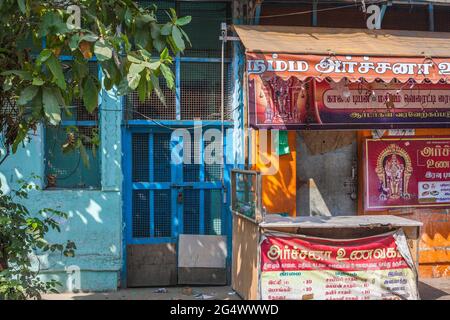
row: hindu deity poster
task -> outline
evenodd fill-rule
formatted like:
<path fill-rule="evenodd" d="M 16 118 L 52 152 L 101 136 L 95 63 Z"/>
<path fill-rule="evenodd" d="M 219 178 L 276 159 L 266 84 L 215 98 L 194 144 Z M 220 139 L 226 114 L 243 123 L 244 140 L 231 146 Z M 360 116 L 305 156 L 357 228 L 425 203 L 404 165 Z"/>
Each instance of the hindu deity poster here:
<path fill-rule="evenodd" d="M 419 207 L 450 207 L 450 137 L 415 137 L 409 138 L 395 137 L 397 138 L 366 139 L 364 148 L 365 182 L 365 210 L 382 210 L 392 208 Z"/>

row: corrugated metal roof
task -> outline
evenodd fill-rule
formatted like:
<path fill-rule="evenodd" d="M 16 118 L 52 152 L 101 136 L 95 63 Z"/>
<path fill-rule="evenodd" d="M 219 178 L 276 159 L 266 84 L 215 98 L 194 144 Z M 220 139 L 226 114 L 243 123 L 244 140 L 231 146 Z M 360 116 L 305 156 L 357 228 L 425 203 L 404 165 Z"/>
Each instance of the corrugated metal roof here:
<path fill-rule="evenodd" d="M 324 54 L 350 55 L 392 56 L 405 57 L 450 57 L 450 32 L 434 32 L 391 30 L 377 30 L 342 28 L 297 27 L 289 26 L 243 25 L 235 25 L 234 28 L 246 48 L 247 52 L 309 54 L 326 55 Z"/>

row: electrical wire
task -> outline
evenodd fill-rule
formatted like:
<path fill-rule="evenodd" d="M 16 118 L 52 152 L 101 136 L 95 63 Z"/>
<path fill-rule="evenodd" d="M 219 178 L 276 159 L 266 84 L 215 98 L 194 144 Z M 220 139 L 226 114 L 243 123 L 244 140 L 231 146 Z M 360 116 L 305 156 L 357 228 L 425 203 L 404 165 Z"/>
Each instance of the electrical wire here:
<path fill-rule="evenodd" d="M 338 10 L 348 8 L 362 6 L 362 1 L 360 2 L 356 2 L 352 4 L 346 5 L 337 6 L 335 7 L 312 10 L 300 11 L 293 12 L 280 14 L 266 15 L 261 15 L 257 18 L 262 19 L 267 19 L 274 18 L 291 16 L 308 14 L 316 12 L 322 12 Z M 194 14 L 195 20 L 209 21 L 232 22 L 235 18 L 226 18 L 222 17 L 218 18 L 214 18 L 202 16 L 195 17 Z M 390 2 L 387 0 L 382 0 L 378 1 L 368 1 L 367 5 L 387 3 Z M 325 4 L 328 5 L 339 4 L 342 2 L 330 2 Z M 302 2 L 299 4 L 312 4 L 307 2 Z"/>
<path fill-rule="evenodd" d="M 329 8 L 320 9 L 303 11 L 294 12 L 290 13 L 280 14 L 260 16 L 257 18 L 261 19 L 270 18 L 283 17 L 290 16 L 307 14 L 317 12 L 321 12 L 337 10 L 345 8 L 356 7 L 362 5 L 359 3 L 353 3 L 355 4 L 341 6 Z M 370 4 L 377 4 L 387 2 L 387 0 L 383 0 L 376 2 Z"/>

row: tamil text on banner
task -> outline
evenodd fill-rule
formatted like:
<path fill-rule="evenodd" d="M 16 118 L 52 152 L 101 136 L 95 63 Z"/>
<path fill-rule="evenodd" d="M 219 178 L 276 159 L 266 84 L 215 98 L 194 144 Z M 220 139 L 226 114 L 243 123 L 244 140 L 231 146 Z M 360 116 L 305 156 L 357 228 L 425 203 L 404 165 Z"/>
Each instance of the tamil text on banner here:
<path fill-rule="evenodd" d="M 266 78 L 277 76 L 286 80 L 292 77 L 302 80 L 312 77 L 320 80 L 329 78 L 337 82 L 345 77 L 351 81 L 359 80 L 362 78 L 369 82 L 380 79 L 386 82 L 390 82 L 394 79 L 401 82 L 405 82 L 412 78 L 419 82 L 425 81 L 436 83 L 450 76 L 450 58 L 439 58 L 429 59 L 422 57 L 415 58 L 411 57 L 377 57 L 369 56 L 309 55 L 278 54 L 276 53 L 265 54 L 253 53 L 247 53 L 247 71 L 249 75 L 260 75 Z"/>
<path fill-rule="evenodd" d="M 441 61 L 440 67 L 436 62 L 426 70 L 422 70 L 417 61 L 414 68 L 412 61 L 396 62 L 376 58 L 348 57 L 341 57 L 345 66 L 336 67 L 337 59 L 334 63 L 333 72 L 324 72 L 323 61 L 316 56 L 276 56 L 276 59 L 265 55 L 248 54 L 248 99 L 250 115 L 250 125 L 257 128 L 299 129 L 308 128 L 314 129 L 353 128 L 419 127 L 429 125 L 445 126 L 450 123 L 450 85 L 445 83 L 441 77 L 446 77 L 447 62 Z"/>
<path fill-rule="evenodd" d="M 264 300 L 362 300 L 385 299 L 418 299 L 416 271 L 402 230 L 381 235 L 355 239 L 327 239 L 285 234 L 268 234 L 262 237 L 260 248 L 260 297 Z"/>
<path fill-rule="evenodd" d="M 450 137 L 403 137 L 376 139 L 366 139 L 364 147 L 365 185 L 365 210 L 382 210 L 392 208 L 425 207 L 450 207 Z"/>

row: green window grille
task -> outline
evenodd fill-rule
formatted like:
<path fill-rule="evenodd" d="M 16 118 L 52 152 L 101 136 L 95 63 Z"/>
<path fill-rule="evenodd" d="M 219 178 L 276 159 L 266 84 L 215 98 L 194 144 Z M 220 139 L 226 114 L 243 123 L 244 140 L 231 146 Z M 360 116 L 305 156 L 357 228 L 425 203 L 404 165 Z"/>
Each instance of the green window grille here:
<path fill-rule="evenodd" d="M 230 2 L 180 1 L 140 1 L 141 5 L 157 4 L 158 10 L 158 17 L 163 24 L 167 19 L 167 15 L 164 11 L 175 7 L 179 16 L 192 15 L 192 20 L 184 29 L 192 42 L 192 47 L 186 49 L 184 53 L 176 57 L 172 70 L 176 77 L 177 88 L 173 91 L 167 88 L 164 80 L 160 78 L 160 85 L 166 100 L 166 107 L 161 103 L 153 92 L 152 97 L 141 103 L 136 92 L 129 94 L 125 100 L 126 120 L 221 120 L 221 43 L 219 39 L 221 32 L 220 27 L 221 23 L 229 21 L 231 15 Z M 230 53 L 231 45 L 228 41 L 226 49 L 224 70 L 225 111 L 224 120 L 231 120 L 231 72 Z"/>
<path fill-rule="evenodd" d="M 83 161 L 83 157 L 78 149 L 64 154 L 62 146 L 67 142 L 69 131 L 79 135 L 90 137 L 100 134 L 98 126 L 98 109 L 92 113 L 88 113 L 80 99 L 75 99 L 68 108 L 72 114 L 69 116 L 62 111 L 62 120 L 59 126 L 52 126 L 48 125 L 45 129 L 45 169 L 46 185 L 48 189 L 57 188 L 91 188 L 95 189 L 100 188 L 101 184 L 100 169 L 100 158 L 99 147 L 94 153 L 94 148 L 92 144 L 88 143 L 84 143 L 89 164 L 87 166 Z M 98 76 L 98 66 L 96 62 L 90 62 L 89 67 L 90 73 L 95 76 Z M 70 61 L 64 61 L 63 65 L 70 78 Z"/>

